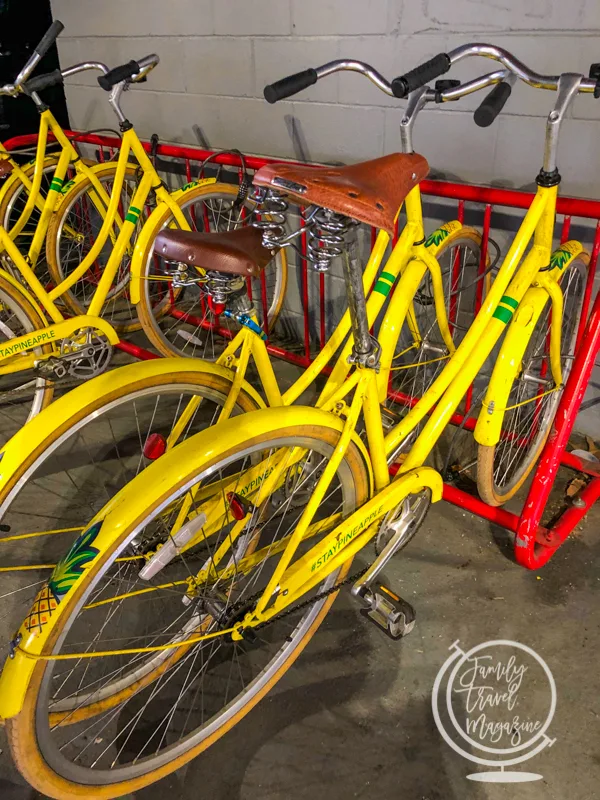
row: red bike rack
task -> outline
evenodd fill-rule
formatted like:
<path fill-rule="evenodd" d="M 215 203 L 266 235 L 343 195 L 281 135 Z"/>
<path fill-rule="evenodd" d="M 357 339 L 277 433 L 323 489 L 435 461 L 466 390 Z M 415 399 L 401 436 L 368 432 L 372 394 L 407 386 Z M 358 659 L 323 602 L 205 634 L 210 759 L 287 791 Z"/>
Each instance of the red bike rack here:
<path fill-rule="evenodd" d="M 515 533 L 514 553 L 516 562 L 529 569 L 537 569 L 547 562 L 600 497 L 600 470 L 567 452 L 567 445 L 600 348 L 600 291 L 596 297 L 591 311 L 597 262 L 600 251 L 600 202 L 559 196 L 556 215 L 562 215 L 561 242 L 567 240 L 573 217 L 595 221 L 595 231 L 591 245 L 591 257 L 573 366 L 560 402 L 552 430 L 536 467 L 527 497 L 520 514 L 490 506 L 474 496 L 450 484 L 445 484 L 443 497 L 447 501 Z M 465 185 L 441 181 L 427 180 L 421 183 L 422 194 L 433 197 L 457 200 L 457 219 L 464 220 L 466 203 L 483 205 L 482 252 L 480 269 L 484 268 L 493 213 L 499 208 L 528 209 L 534 194 L 518 191 Z M 267 344 L 270 354 L 303 367 L 311 364 L 310 314 L 319 314 L 318 345 L 320 350 L 325 341 L 326 280 L 324 274 L 319 275 L 317 299 L 312 302 L 309 293 L 308 268 L 304 260 L 301 275 L 301 294 L 303 306 L 303 351 L 300 355 L 269 340 Z M 588 483 L 573 502 L 549 528 L 540 524 L 558 469 L 562 465 L 587 475 Z M 169 144 L 159 144 L 156 155 L 182 161 L 187 182 L 192 180 L 192 163 L 199 164 L 215 153 L 203 149 Z M 112 157 L 121 144 L 117 137 L 73 132 L 66 132 L 72 140 L 97 147 L 99 160 Z M 455 414 L 450 422 L 471 431 L 476 420 L 468 416 L 472 403 L 472 388 L 467 395 L 464 414 Z M 123 340 L 117 347 L 138 359 L 158 358 L 155 353 Z M 31 147 L 37 143 L 37 134 L 13 137 L 4 145 L 9 150 Z M 211 163 L 241 170 L 240 158 L 231 153 L 215 155 Z M 287 160 L 248 156 L 244 160 L 248 170 L 255 171 L 266 164 L 282 162 Z M 412 406 L 418 399 L 394 394 L 394 398 Z M 266 296 L 263 276 L 262 303 L 265 320 L 267 316 Z M 479 291 L 475 311 L 479 310 L 482 298 Z M 371 242 L 375 240 L 376 230 L 371 230 Z M 145 149 L 150 153 L 151 143 L 144 143 Z M 304 235 L 301 244 L 305 252 L 306 243 Z M 220 329 L 221 334 L 227 335 L 228 331 Z"/>

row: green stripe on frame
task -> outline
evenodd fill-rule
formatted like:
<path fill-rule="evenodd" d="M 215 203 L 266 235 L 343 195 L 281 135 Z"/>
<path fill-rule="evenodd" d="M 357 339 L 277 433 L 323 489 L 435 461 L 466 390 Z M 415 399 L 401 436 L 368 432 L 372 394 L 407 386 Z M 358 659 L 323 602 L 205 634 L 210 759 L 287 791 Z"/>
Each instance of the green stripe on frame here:
<path fill-rule="evenodd" d="M 50 188 L 51 190 L 60 191 L 62 187 L 63 183 L 63 180 L 59 178 L 53 178 L 51 182 Z"/>
<path fill-rule="evenodd" d="M 141 210 L 135 207 L 131 206 L 130 205 L 128 212 L 128 213 L 132 213 L 138 216 L 141 214 Z"/>
<path fill-rule="evenodd" d="M 514 312 L 510 309 L 500 306 L 499 305 L 493 315 L 493 318 L 497 319 L 506 324 L 510 321 L 512 317 Z"/>
<path fill-rule="evenodd" d="M 129 221 L 136 224 L 139 218 L 139 213 L 137 214 L 133 214 L 130 212 L 128 212 L 125 217 L 125 221 Z"/>
<path fill-rule="evenodd" d="M 390 273 L 384 271 L 380 274 L 379 278 L 391 282 L 392 284 L 394 283 L 396 279 L 394 275 Z"/>
<path fill-rule="evenodd" d="M 518 306 L 518 302 L 515 299 L 505 295 L 501 298 L 500 303 L 502 303 L 511 307 L 515 310 Z"/>
<path fill-rule="evenodd" d="M 382 280 L 378 280 L 373 290 L 373 291 L 381 294 L 385 297 L 387 297 L 392 289 L 392 285 Z"/>

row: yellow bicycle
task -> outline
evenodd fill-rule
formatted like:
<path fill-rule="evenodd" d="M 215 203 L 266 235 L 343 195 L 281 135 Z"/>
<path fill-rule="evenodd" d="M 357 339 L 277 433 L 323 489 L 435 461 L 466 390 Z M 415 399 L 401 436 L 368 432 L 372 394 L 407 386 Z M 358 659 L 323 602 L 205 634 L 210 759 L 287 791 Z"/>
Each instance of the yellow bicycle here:
<path fill-rule="evenodd" d="M 246 257 L 240 274 L 218 272 L 215 253 L 232 264 L 252 248 L 263 270 L 274 248 L 262 246 L 263 232 L 268 237 L 279 230 L 276 221 L 282 214 L 282 201 L 275 212 L 273 197 L 261 196 L 260 215 L 254 221 L 258 228 L 246 228 L 217 236 L 164 230 L 164 215 L 157 216 L 159 224 L 144 229 L 135 251 L 144 254 L 133 263 L 146 264 L 148 251 L 156 240 L 160 261 L 173 292 L 189 290 L 196 305 L 225 302 L 225 311 L 238 329 L 215 362 L 195 358 L 160 360 L 127 366 L 89 381 L 55 401 L 50 409 L 33 420 L 6 444 L 1 453 L 0 517 L 5 527 L 28 534 L 32 551 L 20 561 L 30 561 L 27 573 L 40 561 L 35 548 L 49 530 L 73 536 L 88 522 L 91 508 L 98 509 L 151 461 L 201 429 L 267 404 L 274 407 L 294 403 L 320 376 L 342 347 L 342 354 L 324 392 L 344 379 L 345 360 L 352 348 L 350 315 L 346 312 L 314 363 L 286 392 L 282 392 L 245 286 L 250 267 L 255 282 L 260 282 L 258 265 Z M 472 307 L 481 255 L 479 232 L 456 221 L 446 222 L 425 240 L 418 180 L 407 179 L 412 188 L 406 205 L 407 224 L 382 271 L 401 195 L 394 196 L 384 215 L 374 221 L 382 227 L 363 276 L 369 325 L 378 324 L 384 365 L 380 376 L 383 394 L 389 375 L 393 389 L 418 397 L 433 381 L 458 344 L 471 319 L 466 309 Z M 426 163 L 412 152 L 412 128 L 420 109 L 439 93 L 429 89 L 412 97 L 402 129 L 404 155 L 381 159 L 360 167 L 361 181 L 370 180 L 372 194 L 399 160 L 421 176 Z M 212 355 L 211 332 L 166 314 L 159 329 L 169 342 L 178 338 L 194 354 L 191 338 L 207 340 Z M 10 533 L 2 539 L 4 565 L 15 563 L 7 546 L 19 546 Z M 387 403 L 385 412 L 388 426 L 407 410 Z M 308 210 L 306 230 L 311 246 L 315 243 L 315 219 Z M 189 334 L 168 339 L 167 327 L 180 325 Z M 257 368 L 263 396 L 248 375 L 252 364 Z M 205 263 L 213 267 L 202 276 L 188 265 Z M 58 538 L 48 551 L 50 560 L 64 548 Z M 377 75 L 368 65 L 362 65 L 366 75 Z M 345 168 L 342 173 L 355 174 L 357 167 Z M 312 247 L 322 258 L 325 252 L 321 247 Z M 283 248 L 277 261 L 285 265 Z"/>
<path fill-rule="evenodd" d="M 442 477 L 424 462 L 479 369 L 522 308 L 538 309 L 542 290 L 552 307 L 550 367 L 556 388 L 561 385 L 566 361 L 562 331 L 568 300 L 564 283 L 584 251 L 575 241 L 561 247 L 566 256 L 552 256 L 555 203 L 560 178 L 555 164 L 559 125 L 575 95 L 596 90 L 596 82 L 577 75 L 545 76 L 535 73 L 502 49 L 485 45 L 463 45 L 394 81 L 397 94 L 413 91 L 468 55 L 484 55 L 502 62 L 504 77 L 514 74 L 531 85 L 558 91 L 556 105 L 548 120 L 544 165 L 538 177 L 538 190 L 477 317 L 439 376 L 405 418 L 385 435 L 379 402 L 384 392 L 384 335 L 371 335 L 360 264 L 353 258 L 351 238 L 343 240 L 343 260 L 353 337 L 351 364 L 340 362 L 317 407 L 288 406 L 249 413 L 191 437 L 151 465 L 97 513 L 44 585 L 14 640 L 0 682 L 0 706 L 14 758 L 20 771 L 38 790 L 57 798 L 86 794 L 109 799 L 136 790 L 173 771 L 210 746 L 256 705 L 296 659 L 324 618 L 339 588 L 348 581 L 370 619 L 397 639 L 414 625 L 414 609 L 391 589 L 375 582 L 384 565 L 412 538 L 432 501 L 441 499 Z M 286 192 L 324 209 L 322 218 L 351 237 L 352 219 L 384 223 L 403 188 L 408 211 L 426 167 L 398 155 L 387 164 L 390 181 L 380 193 L 369 192 L 353 168 L 323 175 L 301 167 L 265 168 L 254 181 L 268 190 Z M 351 559 L 375 538 L 379 549 L 374 563 L 348 578 Z M 429 419 L 391 478 L 389 469 L 404 439 L 429 413 Z M 295 91 L 319 78 L 319 69 L 287 81 Z M 410 247 L 419 253 L 422 225 L 408 221 Z M 236 260 L 240 268 L 257 255 L 249 249 Z M 480 89 L 501 79 L 494 74 L 478 80 Z M 358 433 L 363 419 L 365 440 Z"/>
<path fill-rule="evenodd" d="M 109 99 L 123 130 L 122 146 L 115 164 L 101 165 L 94 171 L 80 174 L 70 183 L 51 221 L 48 240 L 48 260 L 52 273 L 59 279 L 54 287 L 44 286 L 26 258 L 20 253 L 10 234 L 0 228 L 0 243 L 11 263 L 11 272 L 0 268 L 0 376 L 1 401 L 4 411 L 1 432 L 5 441 L 28 419 L 32 418 L 51 400 L 55 381 L 88 378 L 103 370 L 110 360 L 111 346 L 119 342 L 119 333 L 137 327 L 135 312 L 129 298 L 129 291 L 140 291 L 137 284 L 130 285 L 129 262 L 133 255 L 133 236 L 139 230 L 135 243 L 137 258 L 151 258 L 151 244 L 159 229 L 169 225 L 190 230 L 198 227 L 233 228 L 242 223 L 242 208 L 251 213 L 254 204 L 244 198 L 238 201 L 239 190 L 228 184 L 217 184 L 215 177 L 194 181 L 172 194 L 165 188 L 147 152 L 120 108 L 121 93 L 131 84 L 141 81 L 158 62 L 158 56 L 152 55 L 109 71 L 102 63 L 88 62 L 35 80 L 57 81 L 82 69 L 100 69 L 102 85 L 111 93 Z M 59 128 L 53 130 L 63 149 L 53 181 L 58 181 L 75 150 Z M 72 245 L 84 240 L 85 250 L 75 264 L 71 254 L 57 258 L 65 237 Z M 86 222 L 80 208 L 95 210 L 95 224 L 89 228 L 93 235 L 87 238 Z M 220 214 L 198 223 L 198 213 L 219 205 Z M 143 228 L 139 222 L 150 199 L 157 204 Z M 285 258 L 279 257 L 270 268 L 286 276 Z M 164 284 L 156 285 L 155 302 L 160 303 L 168 292 Z M 124 198 L 129 198 L 126 181 L 135 178 L 131 200 L 124 206 Z M 80 310 L 80 314 L 66 319 L 65 310 Z M 45 203 L 42 218 L 50 213 L 50 202 Z M 130 154 L 135 157 L 138 167 L 130 163 Z M 75 234 L 63 236 L 65 230 L 72 230 Z M 33 240 L 36 246 L 41 225 Z M 52 118 L 42 116 L 42 125 Z M 43 153 L 43 137 L 38 150 Z"/>

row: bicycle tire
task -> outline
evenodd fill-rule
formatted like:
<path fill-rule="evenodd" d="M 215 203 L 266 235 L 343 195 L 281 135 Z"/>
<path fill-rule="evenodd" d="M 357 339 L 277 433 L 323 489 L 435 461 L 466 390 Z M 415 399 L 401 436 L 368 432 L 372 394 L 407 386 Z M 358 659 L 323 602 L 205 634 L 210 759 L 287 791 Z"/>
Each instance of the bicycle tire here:
<path fill-rule="evenodd" d="M 171 298 L 157 302 L 153 301 L 150 275 L 153 263 L 152 244 L 157 233 L 171 223 L 172 215 L 167 207 L 165 212 L 161 218 L 156 221 L 155 235 L 151 237 L 151 243 L 141 257 L 142 269 L 142 289 L 138 312 L 145 334 L 160 353 L 168 357 L 200 357 L 213 360 L 220 355 L 215 344 L 211 353 L 207 353 L 205 346 L 203 354 L 191 356 L 190 352 L 176 346 L 163 331 L 163 326 L 168 304 L 173 302 Z M 276 323 L 283 306 L 287 285 L 288 271 L 287 258 L 284 250 L 280 250 L 266 270 L 275 269 L 275 286 L 272 297 L 268 299 L 269 303 L 267 315 L 270 332 Z M 230 184 L 211 184 L 196 187 L 185 195 L 182 199 L 189 203 L 203 200 L 207 201 L 224 195 L 227 200 L 234 201 L 238 195 L 238 188 Z M 174 300 L 179 301 L 185 290 L 173 291 Z M 262 316 L 261 305 L 257 303 L 257 312 L 260 320 Z M 204 313 L 208 320 L 210 313 L 206 308 Z M 191 333 L 193 342 L 196 329 Z M 231 331 L 236 327 L 232 325 Z"/>
<path fill-rule="evenodd" d="M 239 695 L 229 700 L 218 716 L 212 715 L 209 722 L 176 752 L 171 749 L 163 763 L 151 767 L 156 759 L 127 768 L 130 774 L 122 780 L 118 776 L 109 783 L 102 783 L 106 775 L 92 775 L 93 769 L 67 769 L 59 758 L 59 769 L 50 753 L 47 737 L 40 729 L 48 724 L 47 712 L 39 711 L 38 702 L 46 703 L 42 695 L 50 675 L 50 662 L 38 661 L 27 690 L 23 708 L 18 715 L 6 721 L 6 729 L 14 760 L 22 774 L 30 784 L 50 797 L 65 799 L 79 796 L 92 787 L 96 798 L 114 798 L 152 783 L 179 768 L 210 746 L 242 719 L 267 693 L 291 666 L 315 633 L 335 599 L 336 592 L 315 601 L 301 617 L 292 634 L 287 636 L 263 669 Z M 214 432 L 207 431 L 197 435 L 172 452 L 171 459 L 176 460 L 183 446 L 200 455 L 191 474 L 184 477 L 199 480 L 208 473 L 217 474 L 219 463 L 227 468 L 237 456 L 244 457 L 247 452 L 271 451 L 273 446 L 290 446 L 298 443 L 304 448 L 314 445 L 323 456 L 333 451 L 340 434 L 340 424 L 323 425 L 310 420 L 308 425 L 285 426 L 285 418 L 281 424 L 251 437 L 232 420 L 225 423 L 229 450 L 208 455 L 205 445 L 214 441 Z M 99 563 L 116 559 L 138 528 L 132 519 L 97 564 L 92 565 L 56 625 L 53 642 L 68 639 L 69 631 L 85 601 L 105 572 Z M 340 466 L 347 492 L 347 511 L 368 498 L 368 477 L 361 451 L 352 443 Z M 147 497 L 147 514 L 142 524 L 169 506 L 169 499 L 185 494 L 184 484 L 178 479 L 176 488 Z M 349 561 L 328 576 L 326 586 L 331 587 L 345 576 L 350 565 Z M 139 492 L 135 480 L 127 488 L 126 492 Z M 125 494 L 117 509 L 128 507 Z M 136 686 L 131 686 L 132 697 L 136 697 Z M 319 421 L 325 416 L 311 409 L 311 414 L 320 414 Z M 82 773 L 88 777 L 85 781 L 80 780 Z M 229 436 L 235 431 L 235 443 Z M 284 416 L 291 410 L 281 409 Z M 59 770 L 67 771 L 68 775 L 61 775 Z M 120 767 L 122 776 L 126 768 Z M 112 524 L 108 517 L 105 524 Z"/>
<path fill-rule="evenodd" d="M 82 260 L 81 256 L 77 256 L 77 263 L 68 269 L 62 264 L 69 257 L 69 251 L 62 253 L 68 242 L 65 233 L 65 225 L 75 205 L 90 192 L 94 191 L 92 180 L 84 176 L 65 192 L 60 203 L 51 219 L 46 236 L 46 257 L 50 277 L 54 285 L 58 285 Z M 129 269 L 126 263 L 124 275 L 119 280 L 119 275 L 123 269 L 123 261 L 115 276 L 113 286 L 107 295 L 101 315 L 109 320 L 118 333 L 127 333 L 139 330 L 141 326 L 132 304 L 123 299 L 128 283 Z M 85 283 L 91 284 L 93 292 L 89 295 L 90 301 L 100 276 L 90 277 L 91 268 L 72 287 L 61 294 L 59 299 L 73 316 L 86 314 L 90 303 L 80 296 L 85 288 Z M 117 166 L 113 161 L 94 167 L 95 176 L 101 183 L 109 182 L 116 172 Z M 122 193 L 130 182 L 133 186 L 126 199 L 131 200 L 137 182 L 137 167 L 131 164 L 126 167 Z M 111 302 L 122 302 L 126 309 L 112 309 L 115 313 L 114 318 L 108 313 L 108 307 Z M 109 247 L 108 258 L 113 250 L 109 235 L 100 254 Z M 123 321 L 115 317 L 117 313 L 123 313 L 130 318 Z M 118 236 L 118 230 L 113 223 L 113 235 Z M 94 246 L 95 236 L 89 242 L 89 247 Z M 125 217 L 126 209 L 122 209 L 121 218 Z M 82 254 L 84 258 L 89 249 Z"/>
<path fill-rule="evenodd" d="M 38 311 L 14 285 L 4 277 L 0 275 L 0 316 L 6 311 L 13 316 L 22 329 L 14 332 L 14 337 L 45 328 L 46 322 Z M 22 408 L 18 410 L 17 418 L 12 417 L 5 409 L 0 409 L 0 415 L 2 422 L 0 426 L 0 445 L 2 445 L 18 431 L 20 427 L 39 413 L 51 403 L 54 390 L 53 383 L 45 378 L 36 377 L 33 401 L 29 410 L 25 410 L 25 418 L 23 418 Z M 20 387 L 9 386 L 17 375 L 22 374 L 17 372 L 0 377 L 0 404 L 2 400 L 4 391 L 9 392 Z M 6 330 L 13 330 L 8 322 L 4 319 L 0 332 L 0 342 L 11 341 L 6 335 Z M 40 353 L 50 352 L 51 345 L 43 345 L 35 350 Z M 6 419 L 13 423 L 5 436 L 4 423 Z M 10 395 L 7 395 L 7 403 L 10 403 Z M 27 401 L 18 405 L 26 405 Z"/>

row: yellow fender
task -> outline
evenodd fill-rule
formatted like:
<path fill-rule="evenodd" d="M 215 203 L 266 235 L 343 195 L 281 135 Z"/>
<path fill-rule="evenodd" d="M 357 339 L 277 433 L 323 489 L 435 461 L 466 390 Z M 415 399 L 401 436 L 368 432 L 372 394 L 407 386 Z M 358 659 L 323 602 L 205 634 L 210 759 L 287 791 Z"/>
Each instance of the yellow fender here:
<path fill-rule="evenodd" d="M 87 570 L 111 548 L 128 526 L 137 528 L 141 525 L 154 498 L 161 497 L 183 482 L 197 467 L 214 456 L 215 448 L 225 452 L 259 435 L 288 426 L 325 426 L 337 428 L 341 433 L 344 422 L 333 414 L 315 408 L 290 406 L 251 412 L 219 424 L 217 433 L 211 427 L 191 437 L 148 467 L 126 486 L 97 514 L 61 561 L 56 569 L 62 569 L 63 577 L 70 558 L 77 553 L 78 575 L 73 571 L 73 581 L 63 594 L 53 595 L 51 613 L 37 613 L 34 607 L 21 626 L 15 640 L 19 642 L 14 650 L 13 657 L 6 660 L 0 679 L 0 718 L 11 718 L 20 712 L 29 682 L 39 656 L 50 655 L 52 648 L 52 632 L 57 622 L 66 611 L 85 577 Z M 132 367 L 150 367 L 155 365 L 173 371 L 173 359 L 162 359 L 154 362 L 132 365 Z M 92 391 L 91 384 L 127 371 L 129 366 L 89 382 L 80 388 Z M 59 398 L 49 409 L 55 416 L 58 405 L 60 417 L 64 420 L 66 409 Z M 40 417 L 49 415 L 43 412 L 31 422 L 39 424 Z M 198 366 L 215 369 L 215 365 L 200 364 Z M 358 436 L 354 433 L 352 439 L 358 444 Z M 57 418 L 53 415 L 53 423 L 57 425 Z M 0 463 L 3 468 L 6 455 Z M 84 550 L 87 560 L 81 557 Z M 61 585 L 65 589 L 64 576 Z"/>
<path fill-rule="evenodd" d="M 141 277 L 144 267 L 143 257 L 161 229 L 163 224 L 163 219 L 166 203 L 159 203 L 146 222 L 136 240 L 130 271 L 131 276 L 129 288 L 131 301 L 134 305 L 140 302 L 142 292 L 141 285 Z M 170 195 L 171 199 L 178 206 L 184 202 L 186 197 L 199 186 L 217 183 L 216 178 L 205 178 L 185 185 L 179 190 Z"/>
<path fill-rule="evenodd" d="M 494 446 L 500 441 L 504 415 L 512 386 L 520 371 L 523 357 L 531 336 L 548 301 L 555 293 L 545 286 L 551 282 L 556 285 L 567 266 L 584 250 L 579 242 L 571 241 L 565 243 L 552 254 L 550 261 L 550 270 L 540 275 L 540 284 L 532 286 L 527 290 L 520 304 L 507 294 L 502 297 L 493 317 L 510 324 L 494 367 L 474 432 L 474 438 L 479 445 Z"/>
<path fill-rule="evenodd" d="M 431 255 L 436 256 L 438 253 L 446 238 L 451 234 L 455 233 L 460 230 L 467 227 L 457 220 L 453 220 L 446 223 L 438 228 L 429 235 L 424 243 Z"/>

